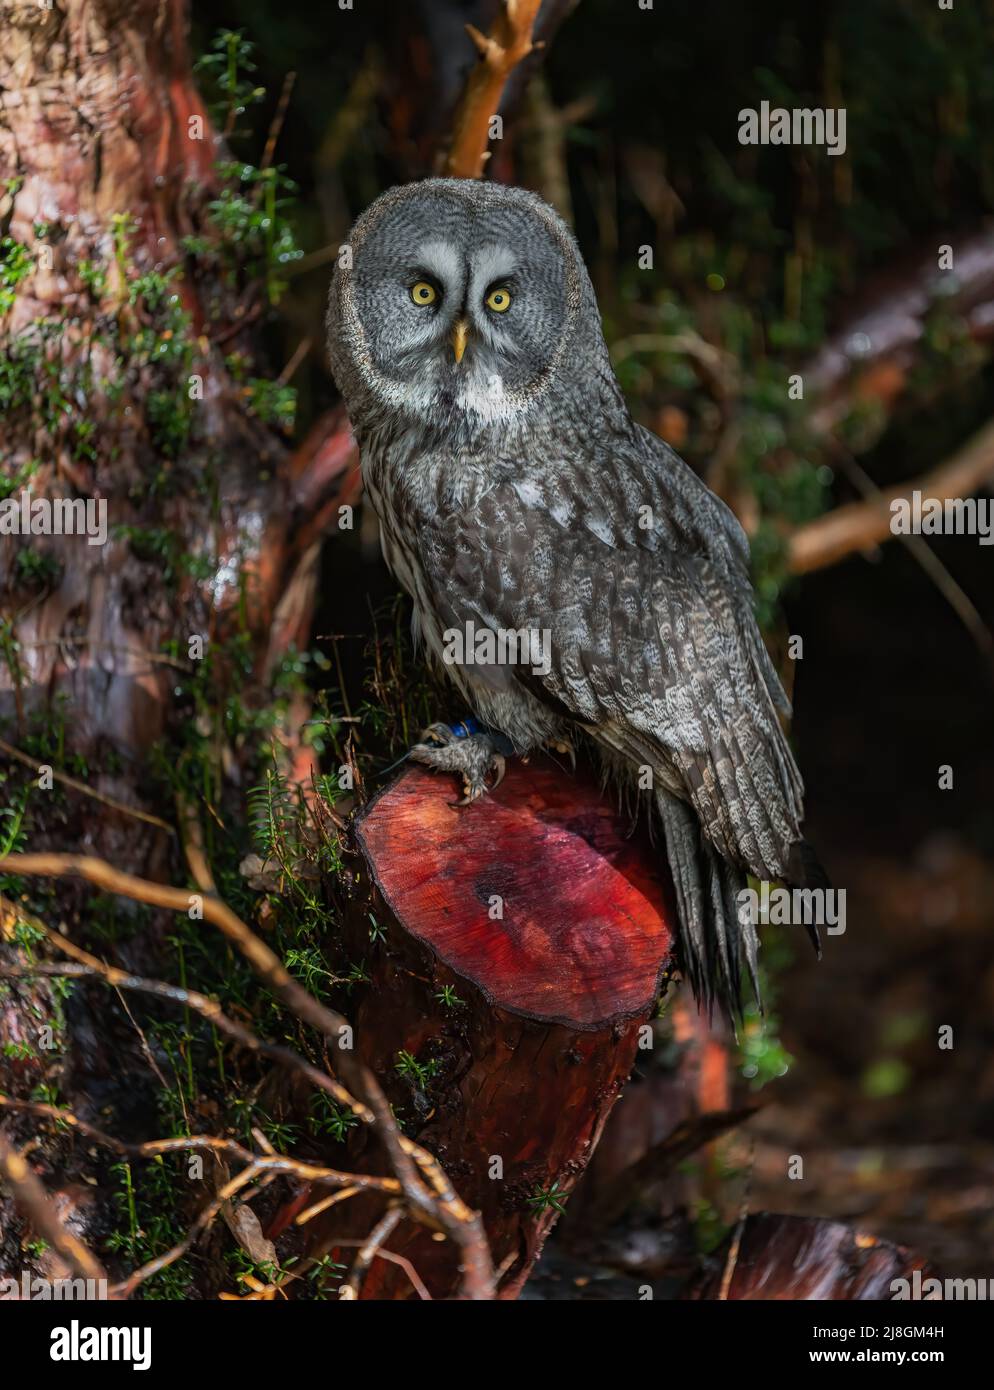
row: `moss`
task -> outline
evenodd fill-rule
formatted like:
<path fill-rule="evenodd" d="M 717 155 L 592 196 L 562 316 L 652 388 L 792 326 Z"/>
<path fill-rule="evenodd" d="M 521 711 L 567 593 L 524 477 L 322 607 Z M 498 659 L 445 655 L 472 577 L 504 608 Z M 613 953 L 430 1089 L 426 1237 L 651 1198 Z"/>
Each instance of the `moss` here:
<path fill-rule="evenodd" d="M 0 240 L 0 316 L 4 315 L 13 307 L 18 286 L 28 277 L 34 268 L 33 258 L 25 245 L 8 236 L 3 236 Z"/>

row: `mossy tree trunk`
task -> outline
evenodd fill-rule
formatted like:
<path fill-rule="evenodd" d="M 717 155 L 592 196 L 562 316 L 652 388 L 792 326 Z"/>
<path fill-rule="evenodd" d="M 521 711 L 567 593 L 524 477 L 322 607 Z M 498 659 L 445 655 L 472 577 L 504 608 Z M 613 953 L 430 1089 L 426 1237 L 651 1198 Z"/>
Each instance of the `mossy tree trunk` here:
<path fill-rule="evenodd" d="M 226 788 L 245 780 L 252 712 L 263 704 L 283 651 L 306 640 L 316 577 L 312 554 L 296 547 L 294 491 L 310 485 L 264 410 L 250 329 L 267 309 L 267 280 L 238 262 L 258 249 L 223 243 L 210 219 L 209 204 L 220 193 L 214 166 L 224 151 L 194 85 L 187 49 L 185 0 L 65 0 L 48 10 L 35 2 L 6 6 L 0 37 L 0 417 L 0 485 L 8 496 L 106 503 L 106 536 L 0 535 L 0 798 L 10 812 L 0 824 L 0 844 L 95 853 L 132 875 L 184 881 L 171 792 L 186 780 L 211 837 L 220 821 Z M 138 1096 L 157 1085 L 134 1028 L 121 1021 L 107 995 L 80 989 L 63 1015 L 46 987 L 18 983 L 1 1000 L 0 1090 L 24 1097 L 42 1083 L 84 1118 L 139 1105 Z M 84 942 L 95 912 L 83 889 L 6 883 L 6 893 L 42 909 L 38 915 Z M 154 975 L 167 918 L 145 914 L 133 921 L 123 951 L 132 967 Z M 67 1191 L 72 1179 L 58 1162 L 71 1152 L 54 1140 L 46 1181 Z M 17 1141 L 38 1131 L 27 1118 L 4 1121 Z M 50 1051 L 37 1052 L 38 1029 L 57 1023 Z M 19 1269 L 23 1253 L 8 1247 L 0 1267 Z M 85 1207 L 98 1229 L 105 1221 L 91 1195 Z M 0 1209 L 0 1227 L 12 1241 L 15 1227 Z M 22 944 L 0 941 L 0 950 L 23 955 Z"/>

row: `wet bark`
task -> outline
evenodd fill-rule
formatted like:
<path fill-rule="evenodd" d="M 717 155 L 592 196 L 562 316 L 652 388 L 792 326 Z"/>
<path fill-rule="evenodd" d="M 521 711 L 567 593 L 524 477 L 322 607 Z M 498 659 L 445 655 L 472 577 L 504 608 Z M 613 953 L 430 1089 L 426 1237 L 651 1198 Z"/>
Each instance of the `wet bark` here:
<path fill-rule="evenodd" d="M 921 1281 L 934 1277 L 934 1270 L 919 1256 L 902 1246 L 854 1231 L 848 1226 L 823 1218 L 810 1218 L 769 1213 L 754 1214 L 712 1260 L 713 1272 L 698 1284 L 689 1297 L 696 1299 L 823 1301 L 877 1301 L 894 1299 L 896 1280 L 919 1289 L 915 1297 L 921 1298 Z"/>

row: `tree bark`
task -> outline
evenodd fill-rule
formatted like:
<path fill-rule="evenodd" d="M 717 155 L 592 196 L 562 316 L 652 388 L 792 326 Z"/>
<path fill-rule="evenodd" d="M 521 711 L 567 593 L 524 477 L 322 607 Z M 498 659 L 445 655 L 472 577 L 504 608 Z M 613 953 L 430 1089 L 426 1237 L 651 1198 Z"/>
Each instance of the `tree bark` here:
<path fill-rule="evenodd" d="M 186 254 L 183 237 L 214 234 L 206 210 L 218 190 L 214 168 L 224 151 L 194 86 L 186 44 L 186 0 L 64 0 L 49 9 L 33 2 L 6 6 L 0 36 L 0 234 L 25 247 L 31 263 L 0 323 L 0 480 L 37 498 L 83 499 L 107 503 L 107 543 L 60 535 L 0 537 L 0 718 L 8 746 L 56 744 L 36 760 L 54 767 L 58 796 L 36 786 L 30 772 L 23 830 L 33 849 L 84 850 L 139 876 L 165 881 L 183 870 L 169 791 L 151 772 L 150 754 L 199 719 L 211 772 L 197 792 L 216 809 L 244 782 L 252 745 L 223 728 L 224 700 L 234 690 L 249 710 L 267 701 L 270 675 L 289 646 L 306 643 L 317 581 L 315 521 L 344 472 L 349 451 L 342 417 L 292 456 L 279 432 L 254 413 L 228 364 L 237 349 L 247 373 L 258 370 L 250 325 L 258 319 L 260 286 L 229 284 L 213 259 Z M 39 1074 L 64 1077 L 61 1100 L 85 1118 L 132 1106 L 156 1088 L 134 1027 L 96 995 L 78 990 L 65 1016 L 35 1007 L 49 988 L 24 985 L 5 991 L 0 1003 L 0 1040 L 35 1048 L 41 1023 L 58 1023 L 59 1047 L 28 1062 L 4 1065 L 0 1087 L 23 1097 Z M 165 916 L 157 913 L 122 945 L 131 967 L 157 974 Z M 85 941 L 89 901 L 84 887 L 62 885 L 52 911 Z M 202 637 L 210 667 L 208 710 L 195 708 L 189 689 L 199 670 L 187 653 L 191 637 Z M 189 431 L 180 448 L 168 448 L 163 433 L 188 411 Z M 147 276 L 177 271 L 158 305 Z M 34 1138 L 31 1120 L 9 1120 L 12 1138 Z M 45 1180 L 55 1187 L 73 1180 L 55 1160 Z M 19 1269 L 22 1254 L 12 1245 L 0 1251 L 0 1264 Z M 305 715 L 292 710 L 287 764 Z M 0 950 L 23 961 L 20 945 L 0 939 Z M 0 1200 L 0 1230 L 17 1230 Z M 132 297 L 136 275 L 146 277 L 149 292 Z M 202 399 L 189 395 L 193 376 L 202 383 Z M 111 1218 L 97 1210 L 93 1225 L 106 1228 Z M 9 752 L 0 755 L 3 772 L 16 766 Z M 312 523 L 301 546 L 303 515 Z"/>

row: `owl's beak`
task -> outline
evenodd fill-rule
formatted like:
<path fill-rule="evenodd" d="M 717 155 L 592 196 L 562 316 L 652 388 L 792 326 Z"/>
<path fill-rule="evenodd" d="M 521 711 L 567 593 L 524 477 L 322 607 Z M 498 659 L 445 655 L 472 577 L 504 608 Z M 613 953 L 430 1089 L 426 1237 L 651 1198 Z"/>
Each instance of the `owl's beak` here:
<path fill-rule="evenodd" d="M 468 335 L 468 326 L 465 320 L 458 319 L 453 328 L 451 340 L 456 364 L 461 363 L 466 347 Z"/>

